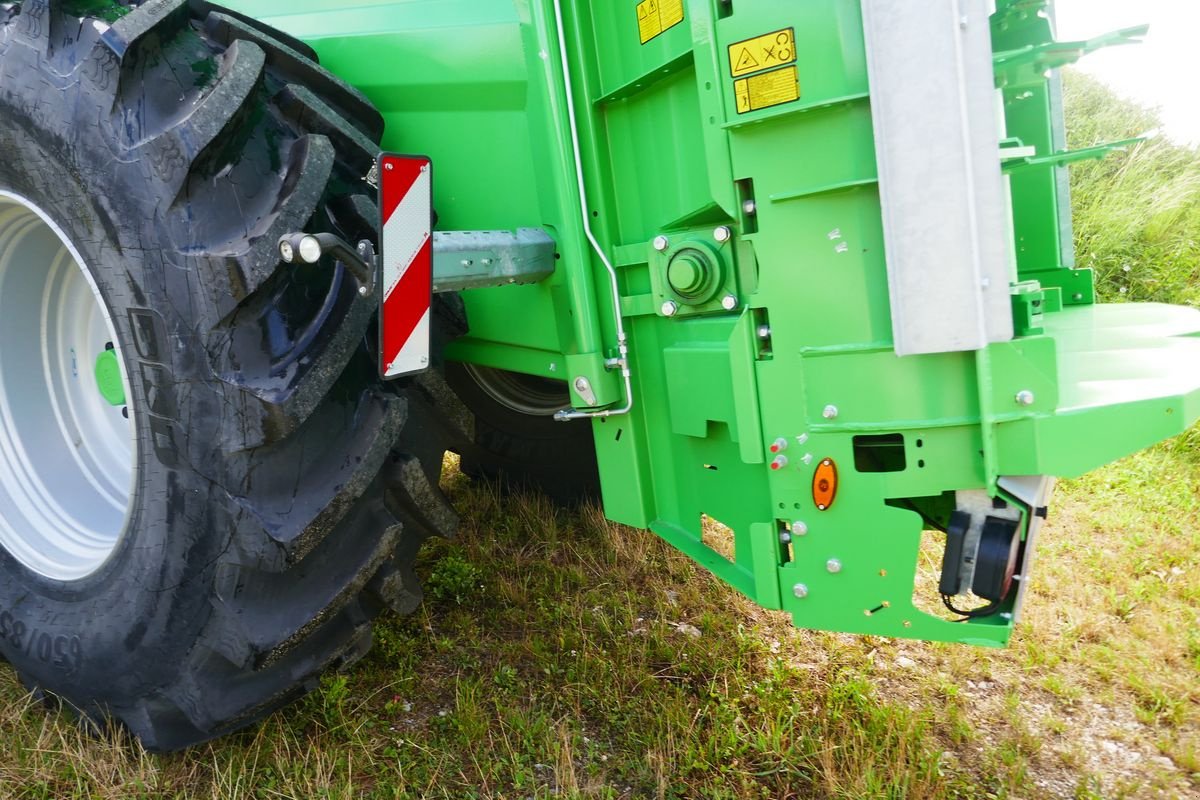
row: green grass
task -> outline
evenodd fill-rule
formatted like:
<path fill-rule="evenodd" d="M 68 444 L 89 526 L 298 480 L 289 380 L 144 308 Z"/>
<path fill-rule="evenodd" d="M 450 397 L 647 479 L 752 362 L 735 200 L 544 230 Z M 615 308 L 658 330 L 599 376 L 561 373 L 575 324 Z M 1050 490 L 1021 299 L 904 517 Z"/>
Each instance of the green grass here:
<path fill-rule="evenodd" d="M 793 630 L 785 616 L 760 610 L 648 533 L 611 524 L 596 510 L 557 512 L 539 497 L 502 497 L 451 472 L 446 486 L 464 518 L 460 538 L 428 546 L 419 565 L 428 596 L 414 616 L 381 620 L 372 652 L 349 672 L 327 677 L 319 691 L 254 729 L 183 754 L 151 757 L 121 736 L 96 739 L 80 732 L 67 716 L 32 706 L 8 669 L 0 672 L 0 798 L 549 798 L 857 798 L 1192 797 L 1200 795 L 1200 470 L 1194 438 L 1159 446 L 1061 487 L 1041 547 L 1036 580 L 1011 648 L 997 651 Z M 1080 263 L 1098 268 L 1108 299 L 1194 300 L 1198 220 L 1195 187 L 1197 153 L 1156 142 L 1075 171 Z M 1152 115 L 1117 102 L 1087 80 L 1074 75 L 1068 83 L 1076 145 L 1123 137 L 1155 125 Z"/>

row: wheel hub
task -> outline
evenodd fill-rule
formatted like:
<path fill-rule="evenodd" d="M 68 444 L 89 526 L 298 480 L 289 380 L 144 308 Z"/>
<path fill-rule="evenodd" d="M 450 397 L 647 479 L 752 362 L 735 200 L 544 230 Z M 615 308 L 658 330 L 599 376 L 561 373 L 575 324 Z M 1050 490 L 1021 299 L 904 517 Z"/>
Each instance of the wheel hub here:
<path fill-rule="evenodd" d="M 135 428 L 126 399 L 129 393 L 114 327 L 96 285 L 77 251 L 51 217 L 27 198 L 0 190 L 0 545 L 29 569 L 49 578 L 67 581 L 83 578 L 99 569 L 115 550 L 127 526 L 136 469 Z"/>

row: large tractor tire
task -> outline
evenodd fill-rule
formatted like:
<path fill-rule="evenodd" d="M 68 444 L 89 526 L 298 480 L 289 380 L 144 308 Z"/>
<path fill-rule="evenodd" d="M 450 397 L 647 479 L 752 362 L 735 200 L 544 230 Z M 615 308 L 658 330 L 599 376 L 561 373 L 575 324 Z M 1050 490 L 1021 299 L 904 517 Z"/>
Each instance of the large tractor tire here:
<path fill-rule="evenodd" d="M 292 230 L 333 231 L 352 241 L 376 235 L 377 215 L 367 176 L 382 132 L 382 117 L 362 95 L 317 65 L 313 51 L 276 31 L 198 0 L 155 0 L 126 4 L 107 20 L 73 16 L 71 10 L 103 4 L 50 0 L 0 3 L 0 651 L 30 689 L 100 723 L 123 725 L 153 751 L 182 748 L 249 724 L 313 687 L 325 670 L 352 662 L 370 646 L 370 619 L 388 606 L 407 612 L 421 600 L 411 563 L 426 536 L 453 532 L 455 517 L 436 486 L 445 446 L 421 419 L 420 387 L 380 383 L 368 344 L 374 300 L 360 297 L 353 278 L 337 265 L 289 266 L 277 258 L 277 237 Z"/>
<path fill-rule="evenodd" d="M 461 469 L 468 475 L 493 481 L 504 487 L 539 491 L 560 505 L 571 506 L 600 499 L 600 486 L 592 425 L 586 421 L 556 422 L 553 417 L 556 412 L 569 407 L 571 400 L 566 383 L 494 368 L 450 362 L 445 367 L 446 380 L 461 402 L 473 415 L 473 435 L 465 446 L 451 445 L 461 452 Z"/>

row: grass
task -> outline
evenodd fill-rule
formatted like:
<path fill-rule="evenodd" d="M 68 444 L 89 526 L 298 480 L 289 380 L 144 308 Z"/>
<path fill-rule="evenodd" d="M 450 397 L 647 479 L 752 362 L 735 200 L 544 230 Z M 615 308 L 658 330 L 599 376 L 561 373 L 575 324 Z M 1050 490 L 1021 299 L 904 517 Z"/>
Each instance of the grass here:
<path fill-rule="evenodd" d="M 853 798 L 1194 797 L 1200 794 L 1200 464 L 1194 439 L 1159 446 L 1061 487 L 1041 545 L 1037 577 L 1012 646 L 1002 651 L 797 631 L 784 615 L 760 610 L 650 534 L 608 523 L 597 509 L 563 513 L 536 496 L 502 497 L 451 472 L 446 486 L 465 520 L 458 540 L 433 543 L 421 556 L 427 601 L 414 615 L 381 621 L 372 653 L 349 672 L 328 676 L 318 692 L 254 729 L 179 755 L 151 756 L 123 737 L 92 738 L 65 717 L 32 705 L 7 669 L 0 672 L 0 798 L 545 798 Z M 1152 143 L 1074 173 L 1081 263 L 1097 267 L 1108 298 L 1193 300 L 1197 219 L 1193 152 Z M 1078 145 L 1154 125 L 1153 116 L 1118 103 L 1077 76 L 1068 83 Z M 1172 184 L 1154 201 L 1141 202 L 1164 181 Z M 1133 206 L 1128 220 L 1114 210 Z"/>

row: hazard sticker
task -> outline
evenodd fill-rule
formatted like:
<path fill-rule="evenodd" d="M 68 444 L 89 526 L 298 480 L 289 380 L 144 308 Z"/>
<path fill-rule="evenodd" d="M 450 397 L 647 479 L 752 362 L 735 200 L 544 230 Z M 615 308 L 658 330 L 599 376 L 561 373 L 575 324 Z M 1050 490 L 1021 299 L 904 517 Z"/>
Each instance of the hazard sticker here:
<path fill-rule="evenodd" d="M 637 13 L 640 41 L 644 44 L 669 29 L 681 23 L 684 19 L 683 0 L 644 0 L 637 5 Z"/>
<path fill-rule="evenodd" d="M 793 28 L 788 28 L 733 44 L 728 47 L 731 76 L 736 78 L 756 72 L 776 68 L 794 62 L 796 58 L 795 33 Z"/>
<path fill-rule="evenodd" d="M 798 100 L 800 95 L 797 67 L 792 66 L 736 80 L 734 86 L 738 113 L 742 114 L 767 108 Z"/>

